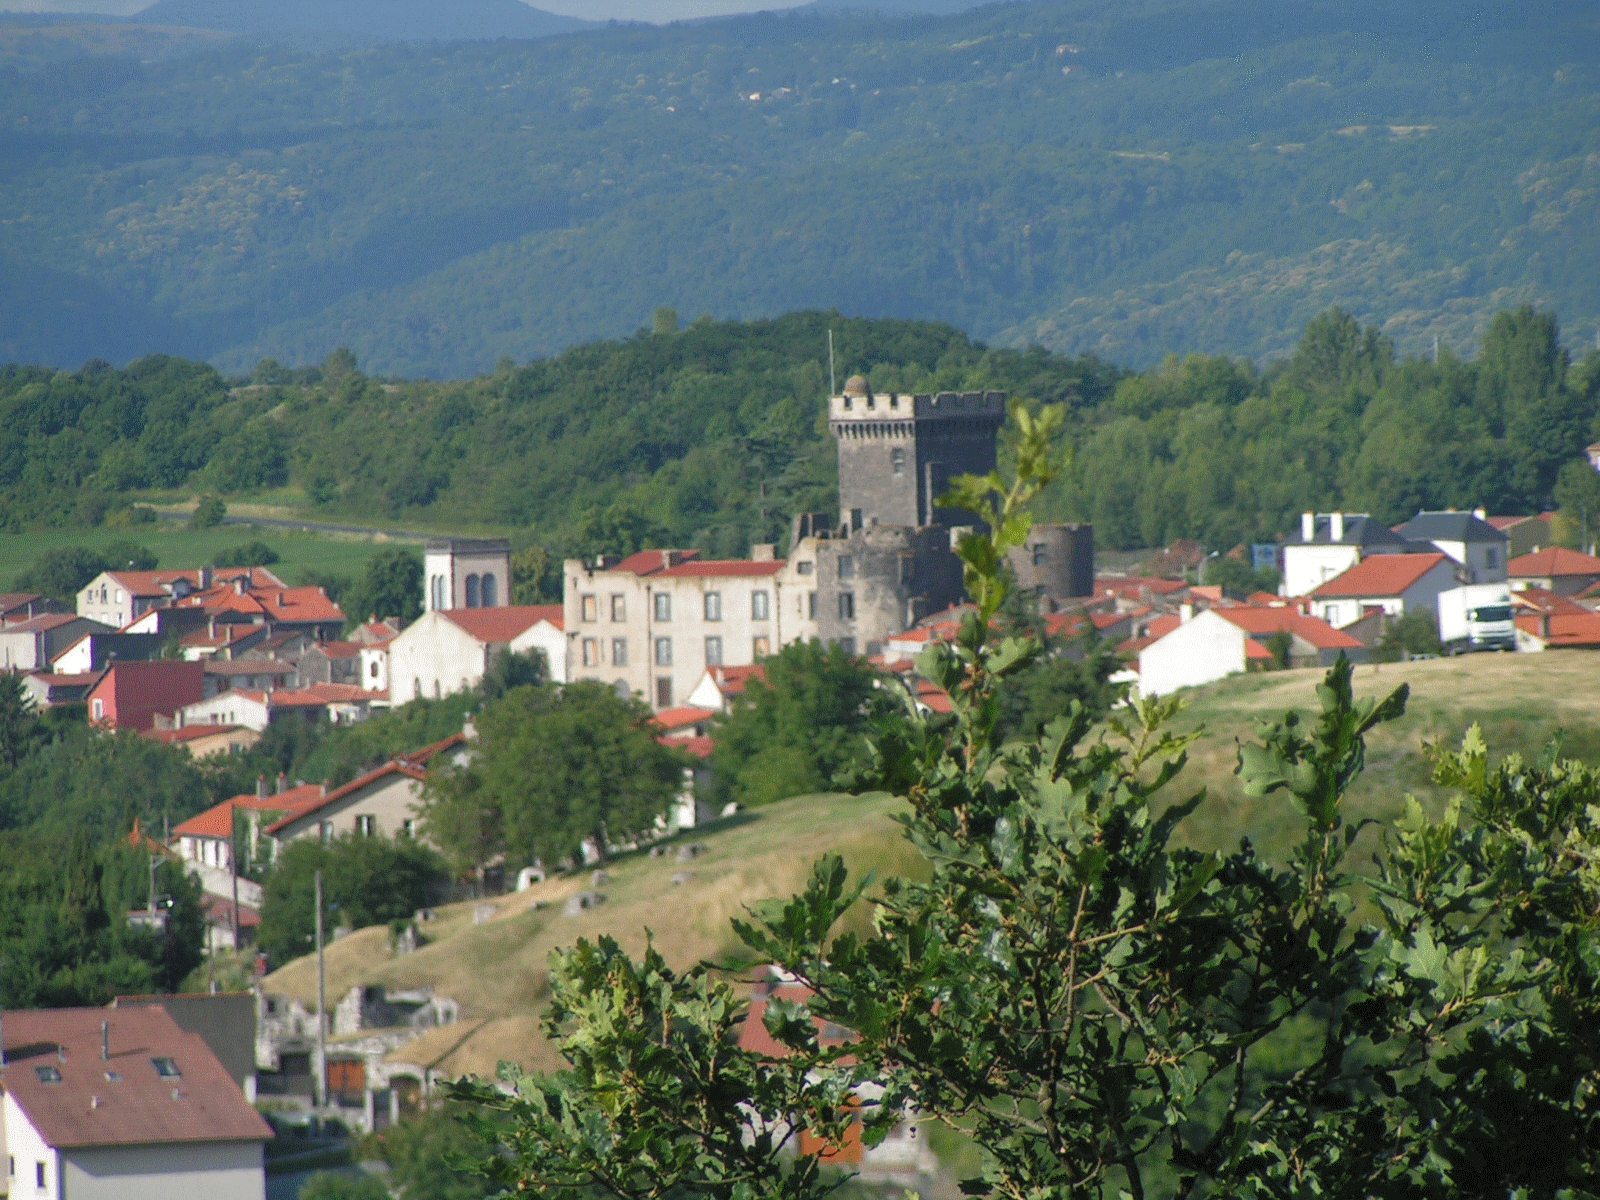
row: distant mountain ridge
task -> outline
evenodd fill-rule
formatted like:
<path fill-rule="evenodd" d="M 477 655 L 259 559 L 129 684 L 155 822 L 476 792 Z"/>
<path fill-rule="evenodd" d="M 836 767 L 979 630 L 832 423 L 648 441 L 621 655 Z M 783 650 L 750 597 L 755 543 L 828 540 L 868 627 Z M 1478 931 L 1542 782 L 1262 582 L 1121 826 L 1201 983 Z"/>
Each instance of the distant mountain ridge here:
<path fill-rule="evenodd" d="M 410 41 L 545 37 L 594 27 L 596 23 L 546 12 L 514 0 L 270 0 L 159 0 L 128 19 L 136 23 L 203 28 L 242 34 L 289 36 L 298 40 L 321 36 L 380 41 Z"/>

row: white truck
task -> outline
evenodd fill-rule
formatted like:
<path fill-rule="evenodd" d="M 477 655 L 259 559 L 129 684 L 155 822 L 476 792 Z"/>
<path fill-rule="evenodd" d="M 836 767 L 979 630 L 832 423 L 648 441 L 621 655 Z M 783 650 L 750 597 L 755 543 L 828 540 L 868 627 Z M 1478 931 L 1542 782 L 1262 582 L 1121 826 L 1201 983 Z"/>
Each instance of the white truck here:
<path fill-rule="evenodd" d="M 1454 655 L 1473 651 L 1516 650 L 1516 640 L 1510 591 L 1504 583 L 1462 586 L 1439 594 L 1437 608 L 1440 640 L 1448 654 Z"/>

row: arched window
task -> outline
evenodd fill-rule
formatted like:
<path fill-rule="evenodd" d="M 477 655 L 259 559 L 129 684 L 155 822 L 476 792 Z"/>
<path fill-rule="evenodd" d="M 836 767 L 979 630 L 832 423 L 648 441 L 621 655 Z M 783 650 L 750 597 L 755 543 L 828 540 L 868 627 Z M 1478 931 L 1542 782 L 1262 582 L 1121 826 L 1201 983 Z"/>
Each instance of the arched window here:
<path fill-rule="evenodd" d="M 491 574 L 487 574 L 482 577 L 481 584 L 481 606 L 486 607 L 497 607 L 497 577 Z"/>
<path fill-rule="evenodd" d="M 432 602 L 430 607 L 434 610 L 442 610 L 446 608 L 445 579 L 443 575 L 434 575 L 431 580 Z"/>
<path fill-rule="evenodd" d="M 479 576 L 475 574 L 469 574 L 466 578 L 465 584 L 466 602 L 467 609 L 480 607 L 480 587 Z"/>

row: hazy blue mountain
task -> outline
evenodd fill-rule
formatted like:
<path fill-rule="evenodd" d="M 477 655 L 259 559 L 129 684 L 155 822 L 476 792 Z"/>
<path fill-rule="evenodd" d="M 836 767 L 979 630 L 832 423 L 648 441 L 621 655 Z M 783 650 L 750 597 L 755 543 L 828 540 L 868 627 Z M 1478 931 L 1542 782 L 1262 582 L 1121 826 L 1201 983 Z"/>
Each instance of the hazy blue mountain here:
<path fill-rule="evenodd" d="M 693 317 L 756 318 L 803 308 L 950 322 L 990 342 L 1093 351 L 1133 366 L 1196 350 L 1273 357 L 1294 346 L 1308 317 L 1334 303 L 1381 327 L 1406 351 L 1472 350 L 1493 312 L 1525 302 L 1556 309 L 1585 344 L 1600 306 L 1600 35 L 1592 0 L 1461 0 L 1447 21 L 1426 0 L 1038 0 L 940 16 L 799 10 L 668 26 L 622 25 L 543 39 L 394 44 L 323 54 L 238 37 L 162 62 L 144 53 L 67 59 L 0 78 L 0 284 L 13 290 L 6 354 L 61 365 L 124 357 L 131 329 L 154 330 L 148 347 L 247 370 L 263 357 L 304 364 L 347 344 L 372 372 L 454 378 L 639 329 L 664 304 Z M 97 303 L 28 305 L 32 279 L 51 296 L 99 295 Z"/>
<path fill-rule="evenodd" d="M 517 0 L 159 0 L 131 18 L 141 23 L 214 29 L 237 33 L 307 37 L 330 36 L 362 40 L 401 41 L 501 38 L 536 38 L 588 28 L 592 23 L 535 9 Z"/>

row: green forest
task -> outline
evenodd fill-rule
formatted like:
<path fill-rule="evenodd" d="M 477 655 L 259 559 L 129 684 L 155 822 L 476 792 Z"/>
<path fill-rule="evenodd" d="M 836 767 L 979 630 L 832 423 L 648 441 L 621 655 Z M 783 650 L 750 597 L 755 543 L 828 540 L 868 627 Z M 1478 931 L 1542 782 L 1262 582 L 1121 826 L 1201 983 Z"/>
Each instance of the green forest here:
<path fill-rule="evenodd" d="M 786 540 L 792 514 L 836 508 L 836 456 L 825 423 L 828 330 L 834 333 L 837 378 L 860 370 L 878 390 L 1001 389 L 1030 405 L 1065 404 L 1061 451 L 1072 461 L 1041 502 L 1043 518 L 1094 521 L 1100 546 L 1137 549 L 1194 537 L 1217 551 L 1290 531 L 1299 511 L 1338 507 L 1398 522 L 1425 508 L 1486 506 L 1496 513 L 1539 512 L 1554 506 L 1600 513 L 1595 473 L 1581 466 L 1584 445 L 1600 436 L 1600 356 L 1566 345 L 1555 314 L 1524 307 L 1494 316 L 1476 358 L 1401 356 L 1379 329 L 1333 309 L 1310 321 L 1290 355 L 1260 370 L 1249 358 L 1193 354 L 1135 373 L 1092 357 L 988 347 L 948 325 L 806 312 L 753 323 L 697 321 L 682 329 L 664 312 L 656 329 L 456 383 L 384 380 L 361 372 L 348 350 L 330 355 L 320 366 L 291 369 L 266 360 L 249 376 L 231 379 L 205 364 L 156 355 L 120 369 L 99 361 L 76 372 L 0 367 L 0 520 L 9 532 L 44 527 L 129 526 L 153 499 L 206 495 L 269 498 L 310 517 L 496 530 L 514 537 L 520 600 L 557 599 L 560 558 L 672 544 L 737 558 L 754 542 Z"/>
<path fill-rule="evenodd" d="M 1583 0 L 1472 0 L 1445 18 L 1421 1 L 1037 0 L 933 18 L 806 10 L 663 27 L 623 26 L 536 40 L 372 46 L 328 53 L 174 33 L 164 54 L 147 26 L 117 26 L 125 54 L 85 25 L 81 56 L 61 56 L 74 27 L 53 25 L 49 60 L 0 43 L 0 358 L 73 368 L 96 356 L 121 365 L 159 350 L 246 372 L 265 356 L 302 367 L 348 345 L 366 372 L 457 379 L 641 328 L 662 305 L 692 317 L 753 319 L 806 308 L 950 322 L 997 346 L 1040 345 L 1142 367 L 1191 350 L 1268 359 L 1286 354 L 1315 313 L 1337 304 L 1411 352 L 1474 353 L 1495 311 L 1527 303 L 1560 312 L 1586 342 L 1600 308 L 1600 31 Z"/>

